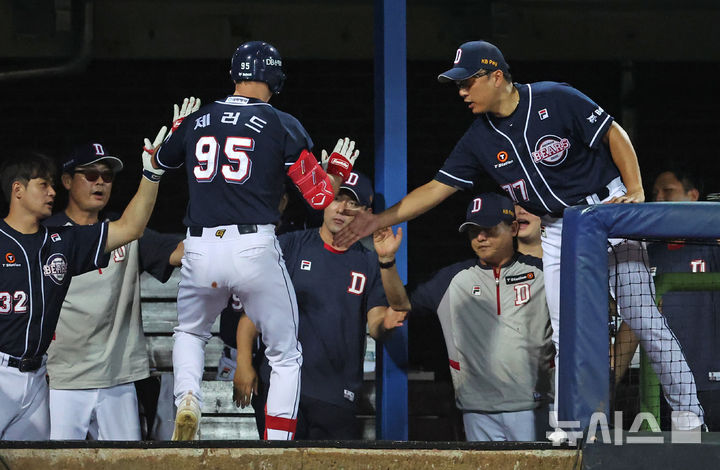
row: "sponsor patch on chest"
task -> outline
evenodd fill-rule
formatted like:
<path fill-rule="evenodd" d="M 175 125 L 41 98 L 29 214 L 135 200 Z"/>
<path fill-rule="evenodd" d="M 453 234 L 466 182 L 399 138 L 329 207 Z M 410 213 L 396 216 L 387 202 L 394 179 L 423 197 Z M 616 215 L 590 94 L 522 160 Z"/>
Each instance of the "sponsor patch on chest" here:
<path fill-rule="evenodd" d="M 59 253 L 57 253 L 50 256 L 47 260 L 45 265 L 43 265 L 43 275 L 50 278 L 55 284 L 61 285 L 67 273 L 68 265 L 65 256 Z"/>
<path fill-rule="evenodd" d="M 507 285 L 516 284 L 522 282 L 526 282 L 535 279 L 535 275 L 534 272 L 528 272 L 526 273 L 517 275 L 507 276 L 506 275 L 505 280 Z"/>

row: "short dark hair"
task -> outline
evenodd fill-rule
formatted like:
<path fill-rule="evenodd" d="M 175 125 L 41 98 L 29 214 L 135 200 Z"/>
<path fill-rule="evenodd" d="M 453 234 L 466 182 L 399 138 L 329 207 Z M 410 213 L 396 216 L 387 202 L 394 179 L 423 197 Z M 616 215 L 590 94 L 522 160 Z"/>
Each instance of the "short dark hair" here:
<path fill-rule="evenodd" d="M 667 172 L 671 172 L 682 185 L 685 192 L 687 192 L 693 189 L 697 189 L 701 197 L 703 193 L 703 185 L 702 181 L 696 172 L 688 168 L 676 165 L 672 165 L 660 170 L 656 175 L 653 181 L 654 182 L 660 174 Z"/>
<path fill-rule="evenodd" d="M 0 169 L 0 189 L 9 204 L 11 200 L 11 196 L 12 186 L 14 182 L 18 181 L 25 185 L 32 179 L 37 178 L 43 178 L 53 182 L 56 172 L 56 166 L 54 161 L 49 157 L 39 152 L 31 151 L 31 152 L 11 154 L 5 161 Z"/>

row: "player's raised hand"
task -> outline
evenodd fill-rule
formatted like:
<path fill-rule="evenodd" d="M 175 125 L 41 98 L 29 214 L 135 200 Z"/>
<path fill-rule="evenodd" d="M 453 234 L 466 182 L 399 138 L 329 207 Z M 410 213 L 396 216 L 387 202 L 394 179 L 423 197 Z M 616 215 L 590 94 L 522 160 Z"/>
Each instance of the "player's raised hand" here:
<path fill-rule="evenodd" d="M 233 401 L 236 407 L 244 408 L 250 405 L 253 392 L 256 396 L 258 392 L 258 376 L 251 364 L 238 364 L 233 379 Z"/>
<path fill-rule="evenodd" d="M 174 110 L 173 115 L 173 122 L 170 134 L 176 130 L 180 125 L 184 119 L 186 117 L 199 109 L 201 102 L 200 98 L 190 97 L 184 99 L 181 107 L 176 104 L 173 105 Z"/>
<path fill-rule="evenodd" d="M 378 230 L 373 233 L 373 239 L 374 247 L 380 262 L 389 262 L 394 259 L 402 241 L 402 228 L 398 226 L 397 234 L 393 233 L 392 227 L 386 227 Z"/>
<path fill-rule="evenodd" d="M 361 238 L 370 235 L 379 228 L 378 217 L 368 210 L 361 210 L 345 209 L 342 213 L 345 215 L 350 215 L 355 217 L 351 223 L 335 234 L 333 244 L 340 246 L 350 246 Z"/>
<path fill-rule="evenodd" d="M 340 176 L 344 182 L 348 178 L 355 162 L 359 154 L 359 149 L 355 149 L 355 142 L 346 137 L 339 139 L 332 153 L 328 156 L 324 149 L 321 153 L 321 163 L 328 174 Z"/>
<path fill-rule="evenodd" d="M 159 168 L 155 163 L 154 156 L 157 150 L 164 140 L 167 132 L 167 127 L 163 126 L 158 133 L 152 142 L 147 138 L 144 139 L 144 144 L 142 156 L 143 166 L 143 176 L 153 182 L 159 182 L 165 170 Z"/>

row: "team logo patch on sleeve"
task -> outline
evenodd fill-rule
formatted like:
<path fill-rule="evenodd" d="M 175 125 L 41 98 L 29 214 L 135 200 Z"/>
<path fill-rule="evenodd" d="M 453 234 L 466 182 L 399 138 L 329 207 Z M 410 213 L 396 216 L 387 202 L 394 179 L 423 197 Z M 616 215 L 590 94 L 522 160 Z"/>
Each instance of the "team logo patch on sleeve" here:
<path fill-rule="evenodd" d="M 305 260 L 301 260 L 301 262 L 300 269 L 303 270 L 310 271 L 311 269 L 311 261 Z"/>
<path fill-rule="evenodd" d="M 535 279 L 535 275 L 534 272 L 529 272 L 523 274 L 510 276 L 506 276 L 505 279 L 507 285 L 515 284 L 517 283 L 524 282 Z"/>
<path fill-rule="evenodd" d="M 49 277 L 55 284 L 61 285 L 67 273 L 68 264 L 64 255 L 57 253 L 50 256 L 47 260 L 45 265 L 43 265 L 43 275 Z"/>

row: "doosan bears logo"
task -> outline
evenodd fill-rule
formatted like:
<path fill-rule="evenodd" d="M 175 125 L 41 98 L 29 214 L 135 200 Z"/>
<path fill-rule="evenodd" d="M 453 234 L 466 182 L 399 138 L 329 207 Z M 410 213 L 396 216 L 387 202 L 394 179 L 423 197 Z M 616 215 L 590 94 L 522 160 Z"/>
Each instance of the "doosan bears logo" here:
<path fill-rule="evenodd" d="M 532 152 L 533 161 L 548 166 L 556 166 L 562 163 L 568 155 L 568 150 L 570 147 L 570 143 L 567 138 L 563 138 L 553 135 L 547 135 L 540 138 L 535 145 L 535 151 Z"/>
<path fill-rule="evenodd" d="M 64 255 L 57 253 L 52 255 L 48 258 L 46 263 L 43 267 L 43 274 L 51 279 L 55 284 L 61 285 L 67 273 L 68 264 Z"/>

